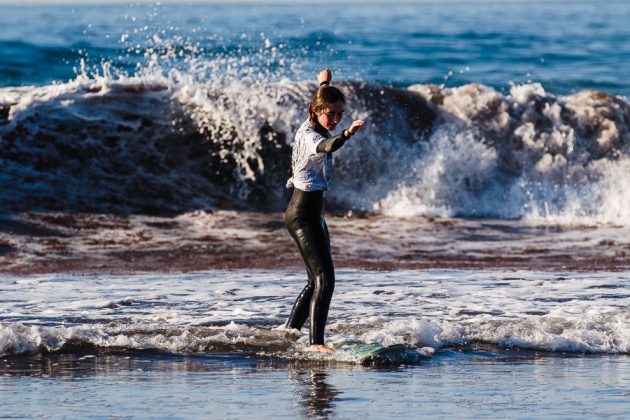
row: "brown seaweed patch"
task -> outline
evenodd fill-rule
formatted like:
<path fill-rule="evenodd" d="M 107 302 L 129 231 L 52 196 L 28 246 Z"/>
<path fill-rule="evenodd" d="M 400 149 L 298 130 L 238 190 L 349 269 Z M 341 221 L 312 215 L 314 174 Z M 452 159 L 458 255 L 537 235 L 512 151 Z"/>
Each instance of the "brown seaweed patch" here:
<path fill-rule="evenodd" d="M 63 227 L 75 230 L 89 230 L 106 229 L 127 230 L 132 229 L 132 222 L 127 218 L 120 216 L 105 214 L 97 214 L 99 215 L 76 213 L 34 213 L 30 212 L 23 215 L 30 220 L 38 221 L 45 224 Z"/>
<path fill-rule="evenodd" d="M 42 245 L 46 246 L 48 251 L 54 251 L 58 253 L 67 253 L 68 251 L 68 245 L 56 238 L 47 238 L 42 240 Z"/>
<path fill-rule="evenodd" d="M 145 225 L 149 227 L 158 229 L 167 230 L 171 230 L 176 229 L 179 227 L 179 223 L 175 221 L 160 221 L 158 222 L 145 222 Z"/>
<path fill-rule="evenodd" d="M 204 236 L 192 239 L 195 241 L 202 242 L 211 242 L 209 243 L 223 242 L 224 240 L 213 236 L 207 235 Z"/>
<path fill-rule="evenodd" d="M 525 254 L 539 254 L 549 252 L 548 249 L 542 249 L 531 247 L 527 247 L 522 250 L 522 252 Z"/>
<path fill-rule="evenodd" d="M 427 218 L 427 221 L 433 224 L 441 226 L 453 226 L 457 224 L 456 220 L 450 219 L 445 219 Z"/>

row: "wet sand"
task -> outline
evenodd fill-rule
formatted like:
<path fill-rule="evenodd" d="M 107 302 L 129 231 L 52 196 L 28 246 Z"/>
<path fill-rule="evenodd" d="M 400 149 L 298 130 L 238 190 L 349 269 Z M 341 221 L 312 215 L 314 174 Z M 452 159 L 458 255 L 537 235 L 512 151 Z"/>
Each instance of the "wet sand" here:
<path fill-rule="evenodd" d="M 284 227 L 283 213 L 260 213 L 228 211 L 206 212 L 199 211 L 171 217 L 164 216 L 56 213 L 27 213 L 0 218 L 0 273 L 20 275 L 59 272 L 89 273 L 182 272 L 217 269 L 258 268 L 265 269 L 292 268 L 301 269 L 303 265 L 296 248 Z M 327 215 L 336 267 L 382 270 L 441 268 L 570 271 L 620 271 L 630 268 L 630 228 L 621 226 L 565 226 L 555 225 L 533 226 L 520 221 L 477 219 L 400 219 L 381 216 L 336 213 Z"/>

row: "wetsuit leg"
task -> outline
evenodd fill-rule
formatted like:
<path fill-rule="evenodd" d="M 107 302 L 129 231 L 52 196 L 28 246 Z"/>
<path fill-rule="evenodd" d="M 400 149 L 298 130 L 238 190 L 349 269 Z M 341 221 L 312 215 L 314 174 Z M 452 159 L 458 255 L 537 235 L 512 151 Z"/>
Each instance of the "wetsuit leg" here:
<path fill-rule="evenodd" d="M 330 304 L 334 290 L 335 281 L 333 264 L 330 252 L 329 242 L 322 223 L 303 225 L 295 231 L 294 238 L 303 257 L 308 270 L 313 276 L 309 283 L 313 284 L 309 308 L 310 322 L 310 344 L 324 344 L 324 332 Z"/>
<path fill-rule="evenodd" d="M 300 329 L 310 316 L 310 344 L 323 344 L 325 327 L 330 303 L 334 289 L 334 269 L 330 249 L 330 242 L 327 227 L 323 217 L 323 195 L 322 191 L 312 192 L 306 192 L 295 189 L 285 215 L 286 227 L 297 244 L 305 264 L 309 280 L 306 286 L 297 298 L 286 326 Z"/>
<path fill-rule="evenodd" d="M 314 279 L 307 266 L 308 283 L 307 284 L 298 296 L 294 304 L 286 326 L 290 328 L 301 329 L 309 315 L 311 301 L 315 284 Z"/>

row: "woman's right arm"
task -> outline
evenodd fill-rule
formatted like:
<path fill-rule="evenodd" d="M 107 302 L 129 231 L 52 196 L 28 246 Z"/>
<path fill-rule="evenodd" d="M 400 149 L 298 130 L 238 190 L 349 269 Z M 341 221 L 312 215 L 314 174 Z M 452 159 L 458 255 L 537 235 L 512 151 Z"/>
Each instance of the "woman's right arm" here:
<path fill-rule="evenodd" d="M 355 120 L 349 128 L 342 131 L 339 135 L 322 140 L 317 146 L 316 151 L 319 153 L 331 153 L 341 148 L 350 137 L 355 134 L 358 129 L 365 123 L 361 120 Z"/>

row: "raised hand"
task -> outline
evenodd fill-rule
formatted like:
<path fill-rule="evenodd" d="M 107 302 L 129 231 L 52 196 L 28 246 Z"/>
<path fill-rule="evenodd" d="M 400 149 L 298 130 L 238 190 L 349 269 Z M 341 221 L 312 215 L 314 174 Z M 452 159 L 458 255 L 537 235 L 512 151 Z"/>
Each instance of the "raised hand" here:
<path fill-rule="evenodd" d="M 332 79 L 332 73 L 330 69 L 324 69 L 319 72 L 319 73 L 317 77 L 319 85 L 320 84 L 324 82 L 330 83 Z"/>
<path fill-rule="evenodd" d="M 350 134 L 350 135 L 354 135 L 359 129 L 360 127 L 364 125 L 364 121 L 362 120 L 355 120 L 347 130 Z"/>

